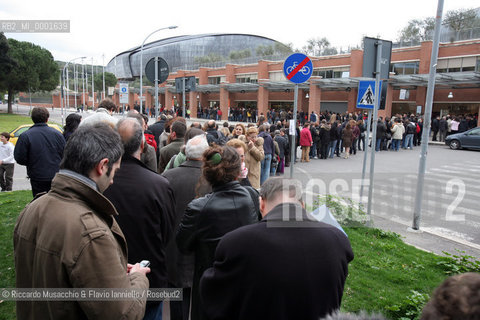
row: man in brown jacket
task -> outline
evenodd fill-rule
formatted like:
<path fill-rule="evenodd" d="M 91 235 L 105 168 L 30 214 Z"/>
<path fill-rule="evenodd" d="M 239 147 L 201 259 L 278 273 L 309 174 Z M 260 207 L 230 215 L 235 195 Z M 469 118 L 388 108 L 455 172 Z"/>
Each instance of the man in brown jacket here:
<path fill-rule="evenodd" d="M 123 233 L 113 217 L 118 212 L 102 193 L 112 183 L 115 172 L 119 168 L 123 149 L 119 135 L 106 124 L 81 126 L 71 137 L 65 149 L 59 172 L 53 180 L 50 192 L 37 196 L 20 214 L 14 232 L 14 241 L 16 280 L 16 288 L 64 288 L 81 289 L 98 288 L 147 289 L 149 284 L 145 274 L 151 271 L 137 264 L 127 266 L 127 246 Z M 145 311 L 145 298 L 134 298 L 127 300 L 101 301 L 17 301 L 17 319 L 141 319 Z"/>

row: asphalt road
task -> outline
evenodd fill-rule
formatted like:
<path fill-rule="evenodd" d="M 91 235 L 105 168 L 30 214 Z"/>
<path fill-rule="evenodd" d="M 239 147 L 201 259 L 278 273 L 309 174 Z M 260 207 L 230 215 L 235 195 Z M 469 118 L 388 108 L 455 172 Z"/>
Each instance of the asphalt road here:
<path fill-rule="evenodd" d="M 414 206 L 417 190 L 417 182 L 420 148 L 415 146 L 414 150 L 387 151 L 377 152 L 375 159 L 375 173 L 372 203 L 372 222 L 374 226 L 400 233 L 406 242 L 426 250 L 438 253 L 445 251 L 453 253 L 458 249 L 480 258 L 480 210 L 478 204 L 480 197 L 480 151 L 452 150 L 441 144 L 429 145 L 421 214 L 421 232 L 410 232 L 406 229 L 412 225 Z M 294 177 L 300 179 L 306 191 L 306 203 L 310 203 L 320 195 L 327 193 L 360 201 L 359 194 L 364 155 L 362 151 L 347 159 L 337 158 L 325 160 L 313 159 L 308 163 L 296 163 L 294 169 Z M 31 189 L 26 176 L 25 166 L 16 165 L 13 186 L 14 190 Z M 61 124 L 60 110 L 54 110 L 51 114 L 51 120 Z M 28 114 L 29 107 L 14 107 L 14 113 Z M 368 185 L 364 190 L 362 203 L 367 206 Z M 6 105 L 0 105 L 0 112 L 6 112 Z M 291 168 L 286 168 L 285 174 L 289 176 Z M 368 179 L 370 166 L 368 163 L 366 176 Z M 82 116 L 86 117 L 90 114 L 85 112 Z"/>

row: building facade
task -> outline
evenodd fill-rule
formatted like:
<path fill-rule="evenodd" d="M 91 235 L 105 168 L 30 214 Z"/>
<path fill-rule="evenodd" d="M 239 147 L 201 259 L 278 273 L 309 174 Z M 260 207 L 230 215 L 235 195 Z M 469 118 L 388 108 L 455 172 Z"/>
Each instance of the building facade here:
<path fill-rule="evenodd" d="M 226 119 L 230 110 L 234 108 L 247 108 L 256 110 L 258 115 L 264 114 L 271 109 L 280 109 L 289 110 L 293 108 L 294 92 L 294 85 L 287 80 L 283 74 L 283 61 L 260 60 L 252 65 L 228 64 L 224 67 L 212 68 L 201 67 L 197 70 L 179 70 L 170 74 L 166 82 L 161 85 L 159 91 L 159 102 L 162 108 L 170 109 L 183 106 L 182 94 L 175 91 L 175 78 L 195 76 L 197 82 L 196 91 L 188 92 L 185 103 L 194 118 L 199 108 L 219 107 L 222 111 L 222 118 Z M 433 114 L 478 114 L 480 106 L 480 39 L 440 44 L 437 67 L 436 83 L 433 106 Z M 310 113 L 314 111 L 353 112 L 357 111 L 356 106 L 358 82 L 362 80 L 363 50 L 353 50 L 348 54 L 320 57 L 310 57 L 313 63 L 313 74 L 309 81 L 299 85 L 298 109 Z M 392 49 L 390 77 L 388 81 L 385 110 L 380 110 L 380 116 L 389 116 L 396 113 L 424 113 L 431 54 L 432 41 L 425 41 L 418 46 Z M 154 88 L 144 88 L 146 109 L 153 110 L 154 102 Z M 139 102 L 138 91 L 131 90 L 129 106 Z M 118 91 L 113 98 L 118 103 Z"/>
<path fill-rule="evenodd" d="M 185 104 L 192 117 L 209 108 L 219 108 L 222 112 L 221 119 L 227 119 L 229 113 L 236 108 L 252 110 L 258 115 L 266 114 L 268 110 L 292 110 L 294 103 L 294 84 L 288 81 L 283 74 L 283 62 L 290 53 L 283 52 L 280 58 L 273 56 L 266 58 L 251 56 L 239 63 L 221 61 L 207 67 L 204 63 L 198 68 L 196 57 L 212 54 L 225 57 L 233 51 L 240 52 L 237 42 L 242 38 L 246 48 L 250 48 L 250 52 L 258 52 L 257 48 L 275 47 L 277 42 L 267 38 L 249 35 L 201 35 L 188 37 L 178 37 L 175 41 L 167 39 L 157 43 L 161 50 L 153 50 L 154 46 L 149 43 L 142 63 L 146 64 L 150 56 L 157 55 L 168 47 L 175 48 L 176 55 L 186 67 L 182 69 L 177 62 L 168 62 L 177 66 L 171 69 L 168 80 L 159 86 L 159 103 L 161 109 L 181 108 L 184 103 L 181 93 L 176 92 L 175 79 L 181 77 L 196 77 L 196 90 L 186 93 Z M 441 43 L 439 48 L 435 89 L 433 103 L 433 115 L 460 114 L 478 115 L 480 107 L 480 38 L 469 40 Z M 328 111 L 341 113 L 359 111 L 356 107 L 359 81 L 367 79 L 362 77 L 363 63 L 363 50 L 353 50 L 349 53 L 329 56 L 311 57 L 313 65 L 313 74 L 309 81 L 299 85 L 298 110 L 310 113 Z M 386 82 L 385 110 L 380 110 L 379 116 L 390 116 L 397 113 L 424 113 L 425 108 L 429 69 L 431 62 L 432 41 L 426 41 L 415 46 L 396 48 L 392 49 L 389 79 Z M 127 81 L 139 76 L 139 52 L 137 47 L 118 55 L 110 61 L 107 70 L 111 71 L 117 62 L 117 72 L 120 59 L 123 66 L 117 76 L 121 80 Z M 155 115 L 154 87 L 144 86 L 144 108 Z M 139 89 L 130 86 L 128 104 L 131 107 L 140 103 Z M 112 99 L 121 107 L 118 85 Z M 60 107 L 60 97 L 53 95 L 53 105 Z M 224 45 L 219 45 L 214 41 L 219 41 Z M 222 46 L 227 46 L 230 50 L 225 50 Z M 207 44 L 208 49 L 201 48 Z M 180 57 L 182 51 L 185 57 Z"/>

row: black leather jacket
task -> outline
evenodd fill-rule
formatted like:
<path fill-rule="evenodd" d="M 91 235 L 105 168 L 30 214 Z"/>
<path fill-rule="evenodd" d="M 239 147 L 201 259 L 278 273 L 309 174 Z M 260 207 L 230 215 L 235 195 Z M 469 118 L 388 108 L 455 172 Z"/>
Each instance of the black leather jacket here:
<path fill-rule="evenodd" d="M 213 265 L 215 251 L 218 243 L 225 234 L 242 226 L 257 222 L 258 218 L 254 202 L 249 192 L 236 181 L 233 181 L 220 186 L 213 187 L 213 192 L 203 197 L 196 199 L 189 203 L 180 224 L 176 237 L 177 244 L 180 251 L 184 253 L 195 252 L 195 264 L 192 295 L 192 319 L 199 319 L 203 318 L 201 309 L 199 306 L 198 286 L 200 278 L 205 270 Z"/>

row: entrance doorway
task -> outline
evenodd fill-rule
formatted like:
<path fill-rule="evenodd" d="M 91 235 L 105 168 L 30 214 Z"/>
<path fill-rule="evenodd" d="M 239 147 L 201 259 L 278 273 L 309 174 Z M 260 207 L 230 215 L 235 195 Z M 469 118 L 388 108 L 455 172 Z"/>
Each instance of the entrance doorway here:
<path fill-rule="evenodd" d="M 256 122 L 258 114 L 257 101 L 235 101 L 235 106 L 230 108 L 229 121 L 251 122 Z"/>

